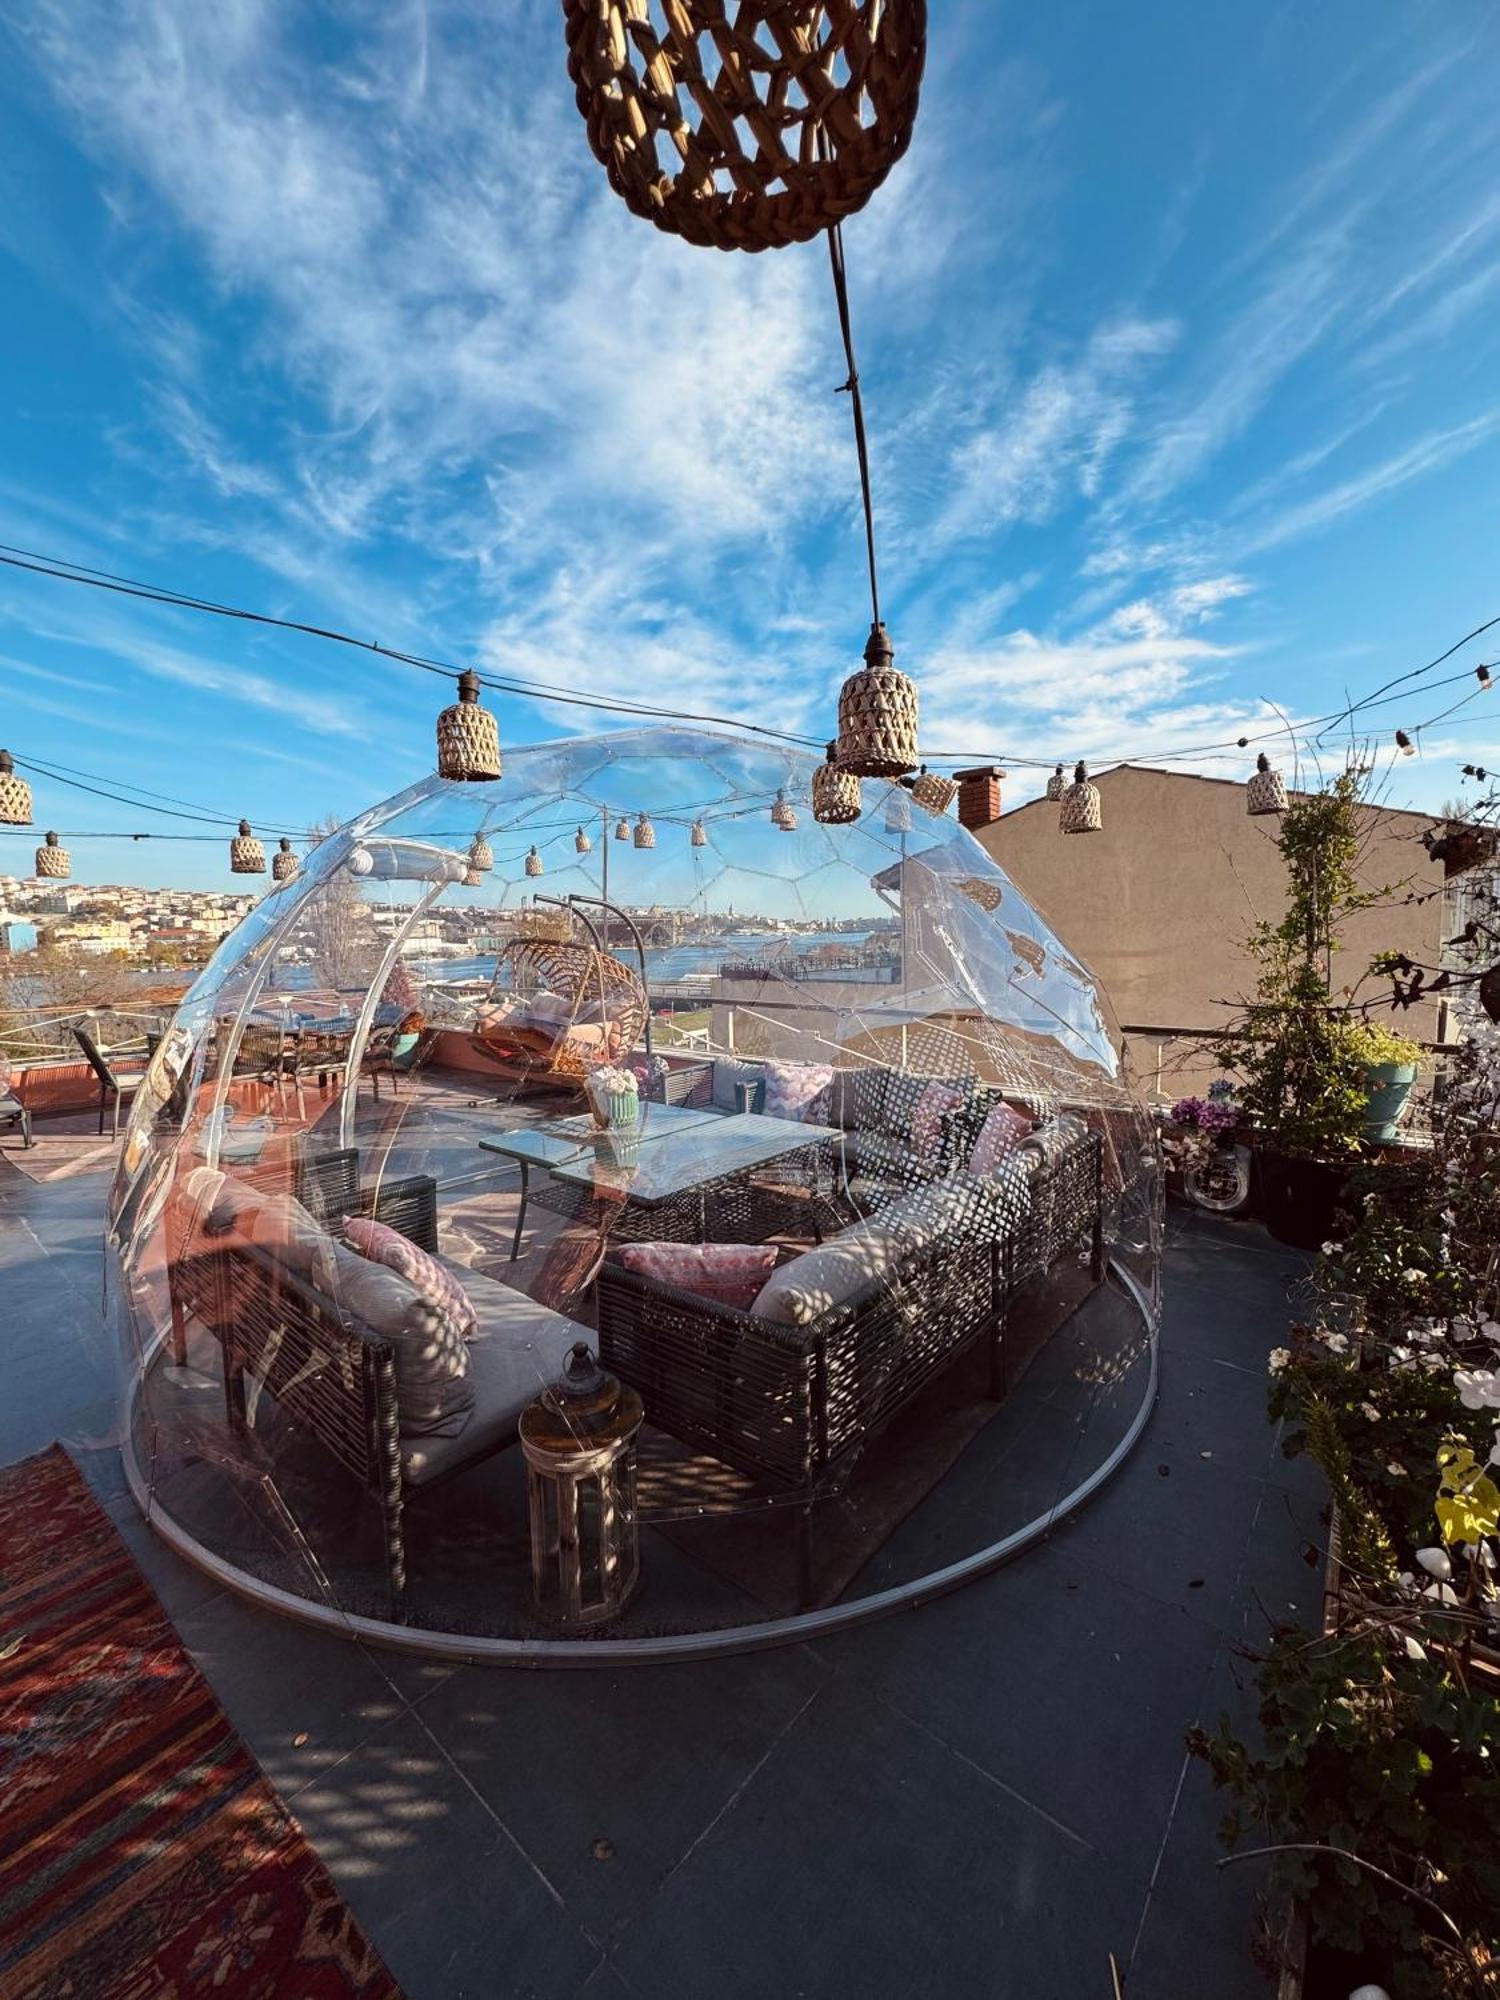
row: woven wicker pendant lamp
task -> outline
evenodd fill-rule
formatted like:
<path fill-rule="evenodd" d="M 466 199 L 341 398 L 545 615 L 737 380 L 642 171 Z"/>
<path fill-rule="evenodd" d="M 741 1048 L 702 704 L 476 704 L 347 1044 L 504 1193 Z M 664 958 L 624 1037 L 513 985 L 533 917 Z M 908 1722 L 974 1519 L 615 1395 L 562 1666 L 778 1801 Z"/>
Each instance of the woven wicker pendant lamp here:
<path fill-rule="evenodd" d="M 708 834 L 704 823 L 700 820 L 695 820 L 692 824 L 690 838 L 690 845 L 695 848 L 706 848 L 709 844 Z"/>
<path fill-rule="evenodd" d="M 1279 815 L 1288 809 L 1288 794 L 1284 779 L 1280 773 L 1272 768 L 1266 754 L 1258 755 L 1256 771 L 1248 781 L 1246 788 L 1247 814 L 1251 816 Z"/>
<path fill-rule="evenodd" d="M 0 750 L 0 825 L 26 826 L 32 824 L 32 793 L 28 781 L 15 774 L 14 761 L 9 750 Z"/>
<path fill-rule="evenodd" d="M 953 780 L 940 774 L 931 773 L 924 764 L 911 788 L 911 795 L 914 801 L 928 811 L 939 816 L 946 814 L 958 792 L 958 786 Z"/>
<path fill-rule="evenodd" d="M 631 837 L 631 828 L 627 817 L 621 815 L 616 824 L 614 831 L 614 836 L 617 841 L 629 841 Z"/>
<path fill-rule="evenodd" d="M 536 846 L 532 845 L 525 859 L 525 872 L 528 877 L 534 878 L 542 876 L 544 872 L 544 866 Z"/>
<path fill-rule="evenodd" d="M 592 849 L 592 839 L 581 825 L 576 829 L 574 840 L 575 851 L 581 855 L 590 853 Z"/>
<path fill-rule="evenodd" d="M 796 813 L 788 800 L 784 789 L 779 789 L 770 814 L 773 825 L 783 831 L 794 831 L 798 823 Z"/>
<path fill-rule="evenodd" d="M 58 833 L 49 830 L 45 836 L 45 843 L 35 851 L 35 873 L 39 878 L 66 879 L 71 875 L 71 863 L 69 851 L 60 845 Z"/>
<path fill-rule="evenodd" d="M 982 909 L 990 914 L 1000 906 L 1003 891 L 995 884 L 983 878 L 970 878 L 961 879 L 956 885 L 959 890 Z"/>
<path fill-rule="evenodd" d="M 485 781 L 497 779 L 503 774 L 496 717 L 480 705 L 480 681 L 471 668 L 458 677 L 458 702 L 442 711 L 437 720 L 438 776 L 461 781 Z"/>
<path fill-rule="evenodd" d="M 1065 790 L 1064 766 L 1060 763 L 1056 767 L 1054 773 L 1047 782 L 1044 799 L 1052 803 L 1060 803 Z"/>
<path fill-rule="evenodd" d="M 1075 768 L 1074 781 L 1064 792 L 1061 803 L 1060 829 L 1065 835 L 1102 831 L 1102 797 L 1097 787 L 1089 781 L 1086 765 L 1081 760 Z"/>
<path fill-rule="evenodd" d="M 836 825 L 855 823 L 859 818 L 862 806 L 862 782 L 856 774 L 840 769 L 837 763 L 837 743 L 830 742 L 827 747 L 827 761 L 814 771 L 811 788 L 814 820 L 821 824 Z"/>
<path fill-rule="evenodd" d="M 633 844 L 638 849 L 650 849 L 655 847 L 656 841 L 654 826 L 645 812 L 641 811 L 638 816 L 637 823 L 633 831 Z"/>
<path fill-rule="evenodd" d="M 592 150 L 632 212 L 698 246 L 756 251 L 805 241 L 861 208 L 908 146 L 917 107 L 925 50 L 926 0 L 761 0 L 729 7 L 721 0 L 664 0 L 657 11 L 641 0 L 563 0 L 569 71 Z"/>
<path fill-rule="evenodd" d="M 253 835 L 249 822 L 241 818 L 238 830 L 230 845 L 230 872 L 237 874 L 257 874 L 266 872 L 266 858 L 262 843 Z"/>
<path fill-rule="evenodd" d="M 875 623 L 865 647 L 865 665 L 845 681 L 839 695 L 837 759 L 840 769 L 861 777 L 899 777 L 917 769 L 918 696 L 913 681 L 894 666 L 894 651 L 884 624 Z"/>
<path fill-rule="evenodd" d="M 493 854 L 491 846 L 483 834 L 477 834 L 471 844 L 467 857 L 470 870 L 476 872 L 489 872 L 493 867 Z"/>
<path fill-rule="evenodd" d="M 272 870 L 273 880 L 279 883 L 294 879 L 300 871 L 298 858 L 293 851 L 290 839 L 283 836 L 279 841 L 277 851 L 272 858 Z"/>

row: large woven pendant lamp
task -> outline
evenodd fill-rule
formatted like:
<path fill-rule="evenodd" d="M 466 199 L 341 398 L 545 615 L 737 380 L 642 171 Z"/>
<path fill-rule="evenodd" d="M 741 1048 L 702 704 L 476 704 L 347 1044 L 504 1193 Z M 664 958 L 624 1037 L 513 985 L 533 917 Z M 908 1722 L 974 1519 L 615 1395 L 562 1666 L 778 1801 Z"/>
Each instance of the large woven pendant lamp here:
<path fill-rule="evenodd" d="M 503 774 L 496 717 L 480 705 L 480 680 L 470 668 L 458 676 L 458 702 L 442 711 L 437 720 L 438 775 L 443 778 L 477 782 L 497 779 Z"/>
<path fill-rule="evenodd" d="M 294 879 L 299 871 L 299 862 L 289 838 L 283 836 L 279 841 L 277 851 L 272 858 L 272 870 L 273 880 L 279 883 Z"/>
<path fill-rule="evenodd" d="M 470 870 L 481 873 L 490 871 L 493 867 L 493 854 L 491 846 L 483 834 L 477 834 L 471 844 L 467 858 Z"/>
<path fill-rule="evenodd" d="M 1288 792 L 1282 775 L 1271 766 L 1266 754 L 1258 755 L 1256 771 L 1248 781 L 1246 788 L 1247 813 L 1251 816 L 1279 815 L 1288 809 Z"/>
<path fill-rule="evenodd" d="M 911 788 L 911 795 L 914 801 L 928 811 L 939 816 L 946 814 L 958 792 L 958 786 L 952 779 L 936 773 L 929 772 L 924 764 Z"/>
<path fill-rule="evenodd" d="M 29 782 L 15 774 L 14 761 L 9 751 L 0 749 L 0 824 L 18 826 L 32 825 L 32 794 Z"/>
<path fill-rule="evenodd" d="M 861 779 L 855 774 L 840 769 L 837 763 L 837 744 L 830 742 L 827 748 L 827 761 L 814 770 L 811 787 L 814 820 L 821 824 L 835 825 L 855 823 L 860 817 L 862 801 Z"/>
<path fill-rule="evenodd" d="M 1060 804 L 1066 787 L 1063 764 L 1059 763 L 1056 767 L 1053 775 L 1048 779 L 1045 792 L 1046 801 Z"/>
<path fill-rule="evenodd" d="M 1061 802 L 1060 829 L 1065 835 L 1102 831 L 1102 797 L 1097 787 L 1089 781 L 1086 765 L 1081 760 L 1075 768 L 1074 781 L 1065 791 Z"/>
<path fill-rule="evenodd" d="M 654 827 L 647 814 L 642 810 L 638 816 L 638 820 L 633 832 L 633 842 L 636 849 L 650 849 L 655 847 L 656 841 Z"/>
<path fill-rule="evenodd" d="M 779 789 L 771 811 L 771 822 L 782 831 L 792 831 L 796 829 L 797 819 L 796 813 L 788 800 L 784 789 Z"/>
<path fill-rule="evenodd" d="M 642 0 L 563 0 L 568 69 L 590 144 L 615 191 L 635 214 L 697 246 L 754 251 L 805 241 L 862 207 L 907 147 L 916 113 L 925 52 L 926 0 L 777 0 L 727 7 L 722 0 L 671 0 L 653 10 Z"/>
<path fill-rule="evenodd" d="M 263 846 L 259 839 L 254 837 L 248 820 L 240 819 L 238 830 L 230 845 L 230 872 L 237 874 L 257 874 L 266 872 L 266 859 Z"/>
<path fill-rule="evenodd" d="M 705 826 L 701 819 L 695 819 L 691 826 L 690 843 L 693 848 L 704 848 L 708 846 L 709 842 L 707 831 Z"/>
<path fill-rule="evenodd" d="M 58 833 L 49 830 L 45 836 L 45 843 L 35 851 L 35 874 L 39 877 L 55 879 L 67 879 L 71 873 L 71 862 L 68 850 L 60 845 Z"/>
<path fill-rule="evenodd" d="M 899 777 L 917 769 L 918 696 L 913 681 L 894 666 L 894 651 L 883 623 L 873 624 L 865 652 L 865 665 L 845 681 L 839 695 L 837 759 L 841 769 L 861 777 Z"/>
<path fill-rule="evenodd" d="M 581 825 L 576 829 L 574 840 L 575 851 L 581 855 L 590 853 L 592 849 L 592 839 Z"/>
<path fill-rule="evenodd" d="M 544 871 L 544 866 L 536 846 L 532 845 L 525 859 L 525 872 L 528 877 L 540 877 Z"/>
<path fill-rule="evenodd" d="M 629 841 L 631 837 L 631 828 L 627 816 L 621 815 L 616 824 L 614 831 L 614 836 L 617 841 Z"/>

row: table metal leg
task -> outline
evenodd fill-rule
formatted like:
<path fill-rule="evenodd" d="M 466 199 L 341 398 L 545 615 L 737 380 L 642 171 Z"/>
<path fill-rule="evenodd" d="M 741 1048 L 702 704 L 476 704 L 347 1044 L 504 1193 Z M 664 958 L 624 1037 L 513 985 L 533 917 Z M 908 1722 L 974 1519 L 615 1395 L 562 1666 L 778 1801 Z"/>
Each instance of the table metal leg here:
<path fill-rule="evenodd" d="M 518 1214 L 510 1262 L 515 1262 L 519 1257 L 523 1235 L 529 1188 L 528 1169 L 526 1160 L 522 1159 L 518 1162 L 520 1169 L 520 1186 Z"/>

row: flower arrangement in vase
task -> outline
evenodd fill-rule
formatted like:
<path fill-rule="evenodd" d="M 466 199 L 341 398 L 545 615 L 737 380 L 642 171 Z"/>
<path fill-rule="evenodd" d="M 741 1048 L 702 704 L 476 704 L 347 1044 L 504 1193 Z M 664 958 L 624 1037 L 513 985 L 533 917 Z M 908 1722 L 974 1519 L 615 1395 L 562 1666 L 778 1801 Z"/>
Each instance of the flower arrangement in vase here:
<path fill-rule="evenodd" d="M 589 1071 L 585 1079 L 585 1088 L 596 1125 L 601 1129 L 633 1127 L 639 1119 L 640 1105 L 638 1080 L 632 1072 L 616 1065 L 601 1065 Z"/>

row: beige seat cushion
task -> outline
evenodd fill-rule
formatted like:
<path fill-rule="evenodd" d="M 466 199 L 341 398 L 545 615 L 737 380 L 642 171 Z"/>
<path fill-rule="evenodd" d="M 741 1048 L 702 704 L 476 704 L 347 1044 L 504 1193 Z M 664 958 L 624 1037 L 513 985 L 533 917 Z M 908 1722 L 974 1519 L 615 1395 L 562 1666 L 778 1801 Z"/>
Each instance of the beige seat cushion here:
<path fill-rule="evenodd" d="M 394 1352 L 400 1429 L 405 1434 L 460 1436 L 470 1421 L 476 1397 L 468 1347 L 448 1316 L 388 1267 L 374 1263 L 338 1243 L 334 1245 L 334 1282 L 329 1292 L 345 1325 L 355 1331 L 367 1331 L 388 1344 Z"/>
<path fill-rule="evenodd" d="M 456 1263 L 439 1259 L 462 1283 L 477 1313 L 476 1330 L 467 1343 L 473 1406 L 468 1423 L 458 1436 L 402 1434 L 401 1453 L 406 1482 L 414 1488 L 429 1483 L 455 1467 L 514 1441 L 521 1412 L 542 1388 L 560 1377 L 569 1348 L 580 1339 L 595 1344 L 595 1337 L 578 1323 L 539 1304 L 525 1294 Z"/>

